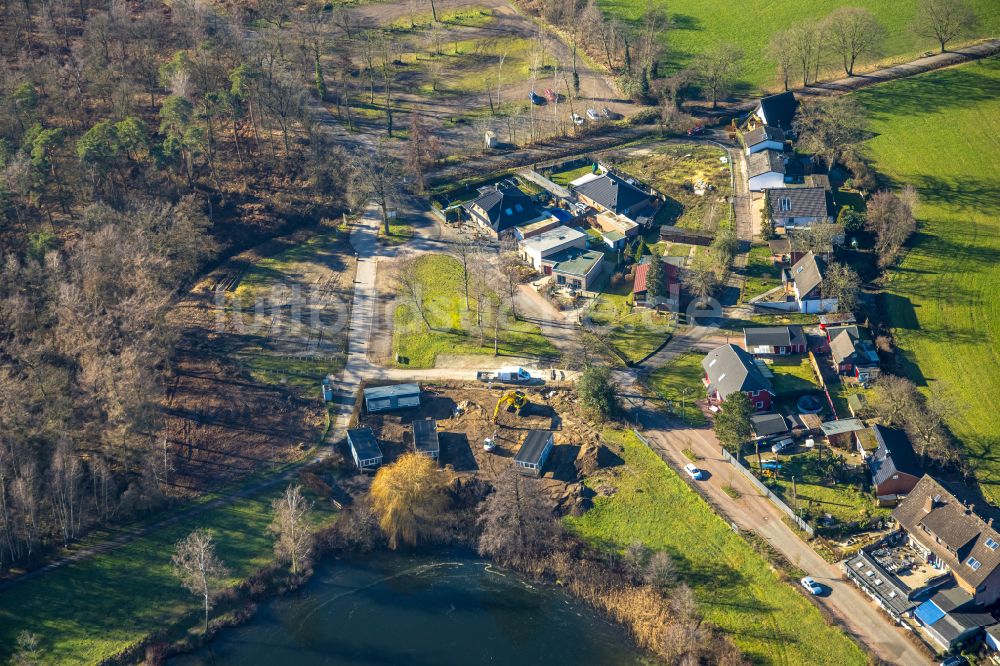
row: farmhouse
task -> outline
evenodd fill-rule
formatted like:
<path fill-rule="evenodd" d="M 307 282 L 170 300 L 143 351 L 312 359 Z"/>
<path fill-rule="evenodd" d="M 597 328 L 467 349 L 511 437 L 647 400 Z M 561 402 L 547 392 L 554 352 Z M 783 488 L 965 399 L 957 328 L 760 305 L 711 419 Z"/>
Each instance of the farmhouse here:
<path fill-rule="evenodd" d="M 548 271 L 545 267 L 545 259 L 565 249 L 576 248 L 583 250 L 587 249 L 587 234 L 575 228 L 566 226 L 560 226 L 538 235 L 522 240 L 518 244 L 523 256 L 536 270 L 551 273 L 551 261 L 548 265 Z"/>
<path fill-rule="evenodd" d="M 800 313 L 814 313 L 835 311 L 838 307 L 838 300 L 834 298 L 824 298 L 822 293 L 823 281 L 824 262 L 811 251 L 806 254 L 787 271 L 783 275 L 783 281 L 790 286 Z"/>
<path fill-rule="evenodd" d="M 828 327 L 826 330 L 832 359 L 835 367 L 840 375 L 852 377 L 862 384 L 867 384 L 880 374 L 879 357 L 871 341 L 865 338 L 858 326 L 854 325 Z"/>
<path fill-rule="evenodd" d="M 358 469 L 372 468 L 381 465 L 383 460 L 383 455 L 376 438 L 371 428 L 363 428 L 359 429 L 352 429 L 347 431 L 347 438 L 352 457 Z"/>
<path fill-rule="evenodd" d="M 785 133 L 780 127 L 769 125 L 759 125 L 741 136 L 744 144 L 747 156 L 748 155 L 765 150 L 784 151 Z"/>
<path fill-rule="evenodd" d="M 519 472 L 540 477 L 546 461 L 554 445 L 553 432 L 538 430 L 531 430 L 524 439 L 514 459 L 514 463 Z"/>
<path fill-rule="evenodd" d="M 419 454 L 427 456 L 435 460 L 439 458 L 440 450 L 440 446 L 436 422 L 434 418 L 423 418 L 414 420 L 412 424 L 414 451 Z"/>
<path fill-rule="evenodd" d="M 765 190 L 766 203 L 775 227 L 783 227 L 786 231 L 796 228 L 809 227 L 818 223 L 830 223 L 832 219 L 832 203 L 829 199 L 828 194 L 824 189 L 813 187 L 794 187 L 796 188 L 769 189 Z"/>
<path fill-rule="evenodd" d="M 918 549 L 930 564 L 943 571 L 950 571 L 961 589 L 971 596 L 975 604 L 985 606 L 995 603 L 1000 597 L 1000 534 L 992 526 L 992 520 L 986 521 L 974 511 L 974 506 L 967 506 L 930 476 L 925 474 L 893 512 L 893 517 L 908 536 L 908 542 Z"/>
<path fill-rule="evenodd" d="M 574 247 L 561 251 L 546 258 L 544 264 L 545 271 L 555 276 L 557 285 L 579 290 L 588 290 L 602 274 L 604 254 L 598 251 L 584 250 Z"/>
<path fill-rule="evenodd" d="M 750 191 L 763 191 L 769 189 L 784 188 L 786 181 L 786 170 L 785 161 L 782 154 L 778 151 L 767 149 L 751 154 L 748 160 L 748 182 Z"/>
<path fill-rule="evenodd" d="M 773 398 L 776 397 L 771 381 L 765 377 L 751 355 L 734 345 L 728 344 L 719 347 L 707 354 L 702 363 L 705 374 L 704 380 L 709 398 L 722 403 L 730 395 L 737 392 L 745 393 L 756 411 L 766 411 L 771 409 Z"/>
<path fill-rule="evenodd" d="M 751 426 L 755 440 L 764 440 L 769 439 L 787 434 L 789 430 L 788 424 L 785 418 L 781 414 L 773 413 L 765 413 L 763 414 L 756 414 L 750 417 Z"/>
<path fill-rule="evenodd" d="M 744 329 L 744 348 L 753 355 L 778 355 L 803 354 L 807 352 L 807 344 L 806 337 L 801 326 L 783 326 L 779 327 L 757 327 Z"/>
<path fill-rule="evenodd" d="M 540 212 L 535 206 L 530 197 L 517 187 L 506 182 L 492 187 L 482 188 L 478 197 L 462 206 L 472 220 L 491 232 L 495 236 L 519 226 L 530 224 L 547 218 L 548 214 Z"/>
<path fill-rule="evenodd" d="M 787 133 L 792 131 L 792 124 L 798 108 L 798 102 L 792 92 L 784 92 L 762 98 L 753 114 L 756 120 L 761 124 L 776 127 Z"/>
<path fill-rule="evenodd" d="M 604 218 L 609 222 L 620 216 L 636 224 L 642 217 L 651 217 L 655 210 L 654 204 L 656 200 L 655 196 L 618 176 L 611 173 L 607 173 L 589 180 L 576 187 L 574 191 L 582 202 L 605 214 Z M 637 231 L 630 234 L 624 229 L 605 229 L 605 231 L 617 231 L 633 236 Z"/>
<path fill-rule="evenodd" d="M 871 428 L 878 447 L 867 460 L 871 472 L 875 495 L 881 505 L 893 505 L 910 492 L 922 476 L 923 472 L 909 439 L 903 431 L 878 425 Z"/>
<path fill-rule="evenodd" d="M 398 409 L 412 408 L 420 406 L 420 388 L 418 384 L 409 383 L 368 388 L 364 390 L 366 408 L 369 413 Z"/>

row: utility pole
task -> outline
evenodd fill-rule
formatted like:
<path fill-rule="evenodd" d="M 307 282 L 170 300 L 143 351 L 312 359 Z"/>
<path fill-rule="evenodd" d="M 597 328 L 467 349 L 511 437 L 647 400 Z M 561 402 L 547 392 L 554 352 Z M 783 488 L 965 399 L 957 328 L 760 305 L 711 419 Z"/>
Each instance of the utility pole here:
<path fill-rule="evenodd" d="M 799 513 L 799 509 L 797 499 L 797 494 L 795 477 L 792 475 L 792 489 L 793 503 L 795 510 L 797 516 Z"/>

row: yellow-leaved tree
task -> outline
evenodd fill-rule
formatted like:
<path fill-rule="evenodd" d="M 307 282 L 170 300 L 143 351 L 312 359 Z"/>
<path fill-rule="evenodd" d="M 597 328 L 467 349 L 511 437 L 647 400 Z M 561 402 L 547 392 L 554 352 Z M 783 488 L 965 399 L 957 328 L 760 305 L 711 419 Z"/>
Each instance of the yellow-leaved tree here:
<path fill-rule="evenodd" d="M 434 459 L 414 453 L 407 453 L 391 464 L 383 467 L 377 472 L 370 491 L 373 507 L 378 517 L 380 526 L 387 537 L 390 548 L 395 549 L 400 543 L 413 545 L 431 538 L 442 526 L 449 499 L 446 488 L 450 476 L 438 469 Z"/>

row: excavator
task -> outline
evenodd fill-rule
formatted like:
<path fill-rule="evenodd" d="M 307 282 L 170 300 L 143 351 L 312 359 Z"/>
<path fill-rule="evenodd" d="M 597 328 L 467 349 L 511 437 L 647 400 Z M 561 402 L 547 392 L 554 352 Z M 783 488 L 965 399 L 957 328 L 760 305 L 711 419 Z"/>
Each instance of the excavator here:
<path fill-rule="evenodd" d="M 513 390 L 505 393 L 501 396 L 496 405 L 493 416 L 493 422 L 497 424 L 501 409 L 511 412 L 515 412 L 520 416 L 529 402 L 525 393 L 519 390 Z"/>

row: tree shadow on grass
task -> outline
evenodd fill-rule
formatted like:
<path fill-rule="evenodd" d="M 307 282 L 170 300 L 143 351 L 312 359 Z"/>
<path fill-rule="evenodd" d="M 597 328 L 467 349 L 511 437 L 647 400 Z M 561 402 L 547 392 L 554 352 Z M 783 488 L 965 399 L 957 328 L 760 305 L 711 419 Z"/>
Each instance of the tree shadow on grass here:
<path fill-rule="evenodd" d="M 912 78 L 899 80 L 889 85 L 877 87 L 858 93 L 871 118 L 879 120 L 936 113 L 949 110 L 975 107 L 982 102 L 1000 98 L 1000 80 L 986 73 L 986 69 L 1000 69 L 1000 61 L 991 58 L 963 68 L 954 68 Z"/>

